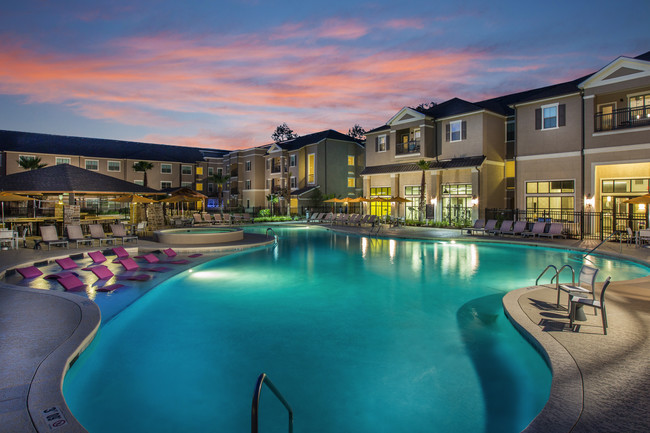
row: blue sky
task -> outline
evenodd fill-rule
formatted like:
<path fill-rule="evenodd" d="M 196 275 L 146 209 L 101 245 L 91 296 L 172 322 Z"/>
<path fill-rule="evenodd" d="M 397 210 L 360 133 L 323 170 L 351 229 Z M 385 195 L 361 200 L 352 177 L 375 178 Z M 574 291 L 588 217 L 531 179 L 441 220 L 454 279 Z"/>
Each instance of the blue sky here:
<path fill-rule="evenodd" d="M 650 2 L 621 0 L 614 3 L 601 1 L 489 1 L 442 2 L 413 0 L 403 5 L 393 1 L 267 1 L 243 0 L 182 2 L 162 0 L 100 2 L 27 0 L 3 4 L 0 16 L 0 129 L 230 149 L 251 147 L 268 143 L 276 126 L 285 122 L 300 135 L 331 128 L 344 132 L 358 123 L 367 130 L 383 124 L 402 107 L 457 97 L 473 101 L 570 80 L 601 68 L 619 56 L 635 56 L 650 50 L 647 32 Z"/>

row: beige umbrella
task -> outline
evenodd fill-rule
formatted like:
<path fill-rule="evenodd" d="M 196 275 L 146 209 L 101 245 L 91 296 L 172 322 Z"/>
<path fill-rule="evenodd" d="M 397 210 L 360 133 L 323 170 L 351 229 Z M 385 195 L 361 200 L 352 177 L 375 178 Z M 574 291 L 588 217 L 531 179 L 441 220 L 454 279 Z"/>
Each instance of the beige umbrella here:
<path fill-rule="evenodd" d="M 637 197 L 627 200 L 623 201 L 623 203 L 642 204 L 650 204 L 650 194 L 648 194 L 641 196 Z"/>
<path fill-rule="evenodd" d="M 0 198 L 2 210 L 2 223 L 4 227 L 4 202 L 11 202 L 30 201 L 31 199 L 27 197 L 9 192 L 3 191 L 0 194 Z"/>
<path fill-rule="evenodd" d="M 109 200 L 113 202 L 128 203 L 154 203 L 158 201 L 152 199 L 135 194 L 131 194 L 127 195 L 121 196 L 111 200 Z"/>

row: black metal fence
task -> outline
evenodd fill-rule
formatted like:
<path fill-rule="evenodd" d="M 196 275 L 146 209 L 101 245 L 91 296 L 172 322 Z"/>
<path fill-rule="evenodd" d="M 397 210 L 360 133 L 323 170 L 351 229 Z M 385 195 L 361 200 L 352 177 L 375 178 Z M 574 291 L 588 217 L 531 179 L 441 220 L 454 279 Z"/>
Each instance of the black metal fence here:
<path fill-rule="evenodd" d="M 629 227 L 634 231 L 646 228 L 648 224 L 648 213 L 626 213 L 571 211 L 539 211 L 512 209 L 485 209 L 485 219 L 495 219 L 499 221 L 508 220 L 518 221 L 523 220 L 533 223 L 538 221 L 559 222 L 563 224 L 563 233 L 569 238 L 585 240 L 604 240 L 616 231 L 625 231 Z"/>

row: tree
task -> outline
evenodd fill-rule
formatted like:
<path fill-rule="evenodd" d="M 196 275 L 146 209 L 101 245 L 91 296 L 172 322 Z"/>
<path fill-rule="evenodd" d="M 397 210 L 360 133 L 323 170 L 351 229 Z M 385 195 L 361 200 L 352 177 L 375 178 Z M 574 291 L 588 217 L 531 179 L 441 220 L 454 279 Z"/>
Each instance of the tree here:
<path fill-rule="evenodd" d="M 357 124 L 355 124 L 354 127 L 348 130 L 348 134 L 349 136 L 359 140 L 365 140 L 365 136 L 366 132 L 364 128 Z"/>
<path fill-rule="evenodd" d="M 277 143 L 297 138 L 299 137 L 285 122 L 281 125 L 277 126 L 275 131 L 273 132 L 272 137 L 275 143 Z"/>
<path fill-rule="evenodd" d="M 422 174 L 420 191 L 419 214 L 419 220 L 422 221 L 424 216 L 424 212 L 426 204 L 425 201 L 425 190 L 426 186 L 425 179 L 426 170 L 430 169 L 430 161 L 420 160 L 417 164 L 418 168 L 422 170 Z"/>
<path fill-rule="evenodd" d="M 217 202 L 219 206 L 221 215 L 223 215 L 223 186 L 227 183 L 230 178 L 230 175 L 215 174 L 209 179 L 217 185 Z"/>
<path fill-rule="evenodd" d="M 427 102 L 419 104 L 416 108 L 418 110 L 425 110 L 430 109 L 437 105 L 435 102 L 431 101 L 432 102 Z"/>
<path fill-rule="evenodd" d="M 134 162 L 133 167 L 134 171 L 138 172 L 142 172 L 144 173 L 144 177 L 143 186 L 148 187 L 147 171 L 153 169 L 154 166 L 153 163 L 145 161 L 139 161 L 135 163 Z"/>
<path fill-rule="evenodd" d="M 278 203 L 279 199 L 277 195 L 272 193 L 272 194 L 267 195 L 266 198 L 269 203 L 271 210 L 271 214 L 273 217 L 274 213 L 274 204 L 277 203 Z"/>
<path fill-rule="evenodd" d="M 42 163 L 40 157 L 30 157 L 20 156 L 17 161 L 20 167 L 26 170 L 34 170 L 42 168 L 48 165 L 46 163 Z"/>

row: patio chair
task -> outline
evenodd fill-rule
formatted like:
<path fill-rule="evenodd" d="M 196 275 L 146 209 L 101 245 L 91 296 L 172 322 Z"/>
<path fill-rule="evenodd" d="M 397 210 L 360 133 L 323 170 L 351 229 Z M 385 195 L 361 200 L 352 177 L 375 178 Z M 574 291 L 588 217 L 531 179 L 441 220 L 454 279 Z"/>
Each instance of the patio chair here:
<path fill-rule="evenodd" d="M 92 246 L 93 244 L 93 239 L 85 237 L 83 233 L 80 225 L 67 225 L 66 230 L 68 237 L 68 242 L 76 242 L 76 247 L 78 248 L 80 244 L 86 244 Z"/>
<path fill-rule="evenodd" d="M 89 227 L 91 238 L 99 241 L 99 246 L 101 247 L 102 242 L 111 243 L 117 240 L 118 238 L 111 237 L 106 235 L 101 224 L 90 224 Z"/>
<path fill-rule="evenodd" d="M 231 224 L 232 222 L 231 215 L 226 213 L 227 214 L 224 214 L 222 219 L 225 224 Z"/>
<path fill-rule="evenodd" d="M 36 267 L 34 266 L 27 266 L 29 267 L 18 268 L 15 270 L 19 273 L 26 279 L 29 279 L 37 277 L 43 275 L 42 271 Z"/>
<path fill-rule="evenodd" d="M 136 227 L 136 234 L 139 236 L 143 235 L 146 233 L 147 223 L 146 221 L 141 221 L 143 222 L 139 222 Z"/>
<path fill-rule="evenodd" d="M 193 225 L 205 225 L 205 221 L 203 219 L 200 214 L 196 213 L 194 214 L 193 215 L 193 222 L 192 220 Z"/>
<path fill-rule="evenodd" d="M 485 224 L 485 219 L 477 219 L 472 227 L 468 229 L 468 234 L 472 234 L 476 231 L 482 232 L 484 230 Z"/>
<path fill-rule="evenodd" d="M 334 214 L 330 212 L 331 213 L 327 213 L 323 219 L 321 221 L 325 223 L 330 222 L 332 222 L 334 219 Z"/>
<path fill-rule="evenodd" d="M 599 270 L 595 268 L 585 265 L 583 265 L 580 271 L 577 285 L 571 284 L 557 284 L 557 306 L 559 309 L 561 290 L 569 294 L 568 309 L 570 306 L 570 300 L 573 295 L 577 293 L 584 295 L 591 294 L 592 299 L 595 299 L 594 292 L 595 281 Z"/>
<path fill-rule="evenodd" d="M 41 248 L 41 244 L 43 243 L 47 244 L 49 251 L 52 244 L 53 245 L 63 245 L 68 249 L 68 241 L 59 238 L 58 234 L 54 225 L 47 226 L 40 226 L 39 229 L 42 239 L 36 243 L 35 248 Z"/>
<path fill-rule="evenodd" d="M 502 234 L 515 235 L 521 235 L 524 231 L 527 225 L 527 221 L 516 221 L 510 230 L 504 231 L 502 231 Z"/>
<path fill-rule="evenodd" d="M 122 224 L 110 224 L 111 229 L 113 237 L 120 238 L 123 244 L 129 240 L 135 240 L 135 244 L 138 242 L 138 236 L 128 235 L 126 232 L 126 227 Z"/>
<path fill-rule="evenodd" d="M 115 254 L 117 258 L 113 263 L 117 263 L 117 260 L 122 259 L 128 258 L 129 256 L 129 252 L 121 246 L 117 246 L 117 247 L 112 248 L 113 253 Z"/>
<path fill-rule="evenodd" d="M 545 222 L 535 222 L 531 231 L 525 231 L 521 233 L 522 237 L 527 237 L 529 236 L 534 237 L 544 232 L 546 224 Z"/>
<path fill-rule="evenodd" d="M 566 236 L 562 233 L 563 227 L 561 223 L 551 223 L 549 229 L 549 231 L 545 233 L 539 233 L 538 236 L 541 237 L 549 237 L 553 240 L 556 236 L 566 238 Z"/>
<path fill-rule="evenodd" d="M 483 228 L 474 228 L 472 229 L 472 233 L 476 232 L 485 234 L 486 233 L 495 229 L 497 223 L 497 219 L 489 219 L 485 224 Z"/>
<path fill-rule="evenodd" d="M 594 310 L 599 309 L 601 310 L 601 317 L 604 335 L 607 335 L 607 326 L 608 328 L 605 305 L 605 293 L 610 283 L 611 277 L 610 275 L 604 283 L 600 293 L 599 300 L 586 298 L 577 296 L 571 296 L 569 302 L 569 310 L 570 328 L 573 329 L 573 323 L 575 319 L 578 307 L 584 305 L 594 307 Z"/>

